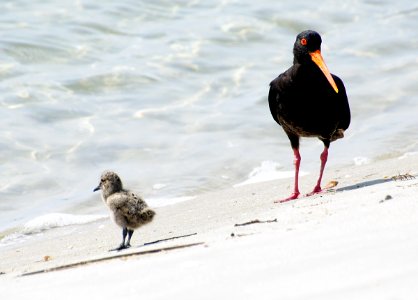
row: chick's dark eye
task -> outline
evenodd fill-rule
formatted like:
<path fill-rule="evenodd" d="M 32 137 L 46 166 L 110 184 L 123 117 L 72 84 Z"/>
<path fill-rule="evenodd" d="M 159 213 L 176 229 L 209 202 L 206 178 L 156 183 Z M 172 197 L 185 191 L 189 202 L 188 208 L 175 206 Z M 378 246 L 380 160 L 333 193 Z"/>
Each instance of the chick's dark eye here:
<path fill-rule="evenodd" d="M 306 46 L 307 44 L 307 40 L 304 38 L 302 38 L 300 42 L 302 44 L 300 45 Z"/>

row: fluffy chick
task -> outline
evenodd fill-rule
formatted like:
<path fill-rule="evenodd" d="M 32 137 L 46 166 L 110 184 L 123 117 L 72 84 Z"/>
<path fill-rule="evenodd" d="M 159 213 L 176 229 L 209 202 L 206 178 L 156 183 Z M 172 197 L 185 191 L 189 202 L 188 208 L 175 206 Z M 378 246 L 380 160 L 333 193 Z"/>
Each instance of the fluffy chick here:
<path fill-rule="evenodd" d="M 102 199 L 111 212 L 111 216 L 115 223 L 122 228 L 122 243 L 115 249 L 111 249 L 117 251 L 131 247 L 130 242 L 134 230 L 152 221 L 155 215 L 155 212 L 149 208 L 145 201 L 139 196 L 132 192 L 123 188 L 122 182 L 119 176 L 115 172 L 107 171 L 101 175 L 100 184 L 93 190 L 96 191 L 101 190 L 102 194 Z M 126 236 L 127 237 L 126 244 L 125 242 Z"/>

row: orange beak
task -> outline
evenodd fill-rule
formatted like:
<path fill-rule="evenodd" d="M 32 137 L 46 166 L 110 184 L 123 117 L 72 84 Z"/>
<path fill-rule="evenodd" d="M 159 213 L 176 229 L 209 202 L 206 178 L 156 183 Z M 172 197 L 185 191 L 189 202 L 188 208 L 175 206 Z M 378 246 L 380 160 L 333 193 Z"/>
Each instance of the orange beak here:
<path fill-rule="evenodd" d="M 332 86 L 336 93 L 338 93 L 338 89 L 336 84 L 323 59 L 321 54 L 320 50 L 315 50 L 317 51 L 311 52 L 309 53 L 313 62 L 318 66 L 325 76 L 330 84 Z"/>

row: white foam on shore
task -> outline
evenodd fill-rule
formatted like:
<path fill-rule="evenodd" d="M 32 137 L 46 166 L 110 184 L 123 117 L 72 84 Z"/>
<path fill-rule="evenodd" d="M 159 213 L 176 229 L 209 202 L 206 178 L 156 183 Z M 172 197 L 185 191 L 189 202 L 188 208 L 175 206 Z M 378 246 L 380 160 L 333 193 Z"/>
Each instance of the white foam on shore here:
<path fill-rule="evenodd" d="M 295 173 L 294 171 L 278 171 L 282 166 L 278 163 L 271 161 L 263 161 L 260 166 L 253 169 L 248 176 L 248 179 L 243 182 L 234 185 L 234 187 L 239 187 L 245 185 L 256 183 L 293 177 Z M 309 174 L 306 172 L 300 171 L 299 175 L 302 176 Z"/>
<path fill-rule="evenodd" d="M 372 161 L 369 158 L 365 157 L 358 156 L 360 157 L 355 157 L 353 158 L 354 162 L 355 165 L 358 166 L 369 164 Z"/>
<path fill-rule="evenodd" d="M 78 215 L 59 213 L 50 213 L 35 218 L 25 223 L 21 229 L 5 236 L 0 240 L 0 246 L 4 246 L 20 242 L 26 241 L 31 235 L 38 234 L 42 234 L 43 231 L 54 228 L 58 227 L 62 227 L 72 225 L 79 225 L 88 223 L 96 221 L 108 217 L 107 215 Z"/>
<path fill-rule="evenodd" d="M 412 156 L 418 155 L 418 152 L 407 152 L 403 154 L 403 155 L 399 157 L 397 158 L 401 160 Z"/>
<path fill-rule="evenodd" d="M 20 231 L 24 234 L 30 234 L 37 233 L 53 228 L 66 226 L 73 225 L 77 225 L 84 224 L 96 221 L 108 217 L 105 215 L 78 215 L 59 213 L 51 213 L 44 215 L 40 216 L 33 219 L 24 224 L 23 229 Z"/>
<path fill-rule="evenodd" d="M 16 232 L 5 236 L 5 237 L 0 240 L 0 247 L 2 246 L 6 246 L 10 244 L 13 244 L 17 242 L 23 242 L 27 240 L 28 236 L 24 234 Z"/>

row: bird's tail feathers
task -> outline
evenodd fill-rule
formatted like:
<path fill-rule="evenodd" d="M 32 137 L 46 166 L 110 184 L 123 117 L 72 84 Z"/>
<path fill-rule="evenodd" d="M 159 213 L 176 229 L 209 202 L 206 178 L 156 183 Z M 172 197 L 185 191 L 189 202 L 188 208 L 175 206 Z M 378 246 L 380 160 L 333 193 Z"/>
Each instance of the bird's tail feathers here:
<path fill-rule="evenodd" d="M 147 223 L 152 221 L 156 213 L 151 209 L 148 208 L 144 210 L 140 213 L 140 219 L 144 222 L 142 223 Z"/>
<path fill-rule="evenodd" d="M 331 141 L 335 141 L 336 140 L 344 137 L 344 130 L 342 129 L 336 129 L 332 135 L 331 137 Z"/>

